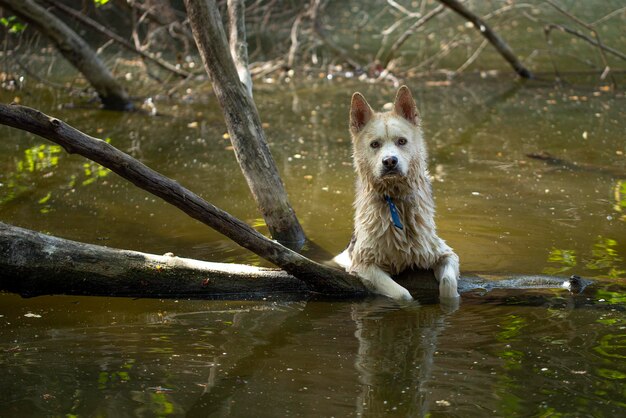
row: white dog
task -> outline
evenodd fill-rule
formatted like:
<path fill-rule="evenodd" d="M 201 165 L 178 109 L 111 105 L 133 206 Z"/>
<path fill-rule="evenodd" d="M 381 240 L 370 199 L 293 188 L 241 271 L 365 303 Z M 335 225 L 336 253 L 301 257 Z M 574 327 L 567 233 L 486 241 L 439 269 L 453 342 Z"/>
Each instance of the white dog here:
<path fill-rule="evenodd" d="M 381 113 L 374 112 L 360 92 L 352 96 L 350 114 L 350 130 L 352 138 L 354 163 L 357 176 L 356 187 L 354 233 L 348 248 L 333 260 L 348 271 L 357 274 L 371 291 L 391 298 L 410 300 L 412 296 L 405 288 L 394 282 L 391 276 L 410 268 L 433 269 L 439 284 L 440 298 L 458 298 L 457 281 L 459 274 L 459 258 L 437 234 L 434 219 L 435 210 L 427 166 L 427 152 L 423 138 L 417 108 L 410 92 L 406 86 L 402 86 L 397 93 L 392 111 Z"/>

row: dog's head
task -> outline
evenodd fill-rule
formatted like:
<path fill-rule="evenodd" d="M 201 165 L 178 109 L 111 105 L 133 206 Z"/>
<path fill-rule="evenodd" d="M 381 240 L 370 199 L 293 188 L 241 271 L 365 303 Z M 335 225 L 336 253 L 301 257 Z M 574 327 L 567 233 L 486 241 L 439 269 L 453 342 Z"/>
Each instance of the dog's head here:
<path fill-rule="evenodd" d="M 414 170 L 425 170 L 426 151 L 420 127 L 418 111 L 410 91 L 406 86 L 402 86 L 398 91 L 391 111 L 380 113 L 374 112 L 363 96 L 357 92 L 352 97 L 350 113 L 350 130 L 353 142 L 355 164 L 359 175 L 366 177 L 369 182 L 378 185 L 391 186 L 398 183 L 405 183 L 408 176 L 415 175 Z"/>

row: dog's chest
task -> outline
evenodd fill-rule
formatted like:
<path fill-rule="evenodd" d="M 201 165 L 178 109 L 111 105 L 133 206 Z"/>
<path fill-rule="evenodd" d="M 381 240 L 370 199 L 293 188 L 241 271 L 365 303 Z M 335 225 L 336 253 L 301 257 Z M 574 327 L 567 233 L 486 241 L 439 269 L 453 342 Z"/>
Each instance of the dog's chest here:
<path fill-rule="evenodd" d="M 357 209 L 355 220 L 355 238 L 351 256 L 354 263 L 375 264 L 394 275 L 412 266 L 427 268 L 435 262 L 435 249 L 437 237 L 431 207 L 414 200 L 394 201 L 397 218 L 402 225 L 402 229 L 394 225 L 391 205 L 380 198 L 371 202 Z"/>

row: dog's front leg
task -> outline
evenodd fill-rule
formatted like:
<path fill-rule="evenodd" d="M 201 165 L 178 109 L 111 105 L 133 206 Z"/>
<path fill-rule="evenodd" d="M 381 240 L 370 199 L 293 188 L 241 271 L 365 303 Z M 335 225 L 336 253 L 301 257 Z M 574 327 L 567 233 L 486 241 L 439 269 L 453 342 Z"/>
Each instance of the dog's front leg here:
<path fill-rule="evenodd" d="M 459 276 L 459 257 L 454 253 L 449 253 L 441 257 L 434 268 L 435 277 L 439 283 L 439 291 L 440 297 L 447 298 L 458 298 L 459 296 L 457 289 L 457 280 Z"/>
<path fill-rule="evenodd" d="M 413 299 L 409 291 L 397 283 L 384 271 L 375 265 L 365 265 L 353 269 L 361 279 L 364 285 L 371 291 L 375 293 L 389 297 L 396 300 L 411 300 Z"/>

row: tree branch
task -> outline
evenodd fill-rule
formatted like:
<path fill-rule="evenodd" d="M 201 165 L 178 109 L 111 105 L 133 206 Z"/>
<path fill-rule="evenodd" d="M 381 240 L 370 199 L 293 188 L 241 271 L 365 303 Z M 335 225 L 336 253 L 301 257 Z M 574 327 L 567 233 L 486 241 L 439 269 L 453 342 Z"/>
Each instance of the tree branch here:
<path fill-rule="evenodd" d="M 252 98 L 252 80 L 249 68 L 245 23 L 245 6 L 243 0 L 228 0 L 227 5 L 229 17 L 229 45 L 240 80 L 245 86 L 248 94 Z"/>
<path fill-rule="evenodd" d="M 359 69 L 363 66 L 350 57 L 347 51 L 332 40 L 326 33 L 320 21 L 320 11 L 323 6 L 322 4 L 322 0 L 312 0 L 310 12 L 310 16 L 314 32 L 323 43 L 343 60 L 354 69 Z"/>
<path fill-rule="evenodd" d="M 379 50 L 376 59 L 380 60 L 382 68 L 387 68 L 389 64 L 394 57 L 396 53 L 409 38 L 412 35 L 421 27 L 440 14 L 445 11 L 445 7 L 440 5 L 430 11 L 422 17 L 418 19 L 398 37 L 389 50 L 383 57 L 383 49 Z"/>

